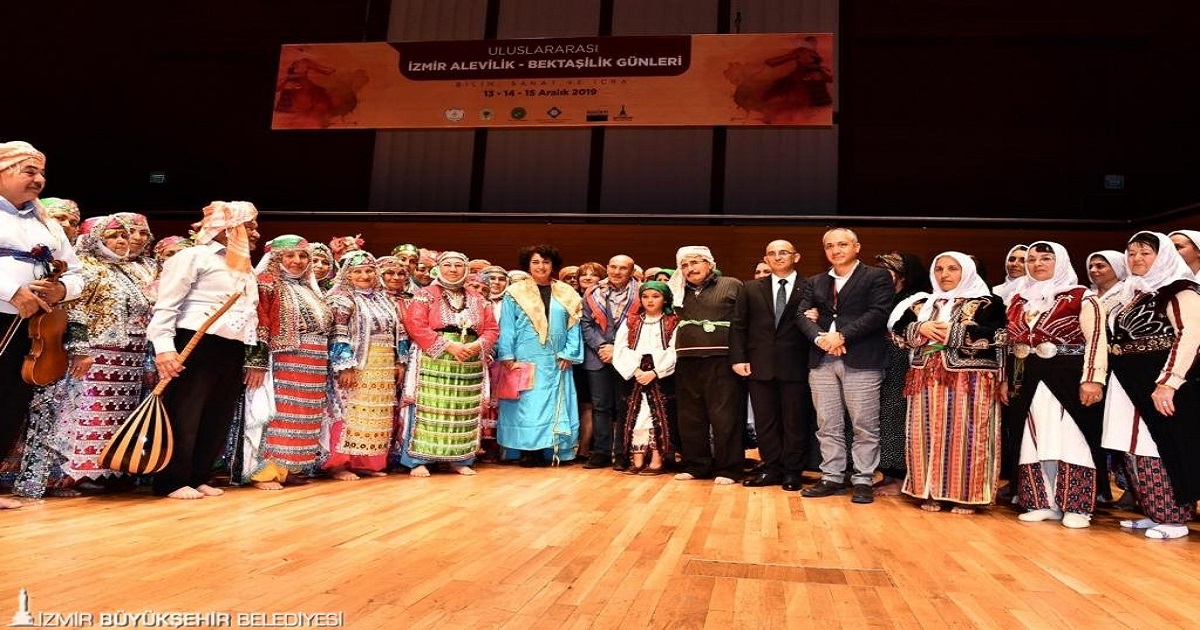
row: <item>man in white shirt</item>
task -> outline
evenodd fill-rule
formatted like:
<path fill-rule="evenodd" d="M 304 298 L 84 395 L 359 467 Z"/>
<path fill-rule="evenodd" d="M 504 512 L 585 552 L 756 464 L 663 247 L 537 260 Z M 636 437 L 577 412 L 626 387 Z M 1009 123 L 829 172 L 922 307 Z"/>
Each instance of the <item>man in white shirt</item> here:
<path fill-rule="evenodd" d="M 26 142 L 0 142 L 0 453 L 7 453 L 14 444 L 33 395 L 33 387 L 22 380 L 21 367 L 31 346 L 26 319 L 67 299 L 77 298 L 82 289 L 79 264 L 72 247 L 60 225 L 48 216 L 36 200 L 45 185 L 45 156 Z M 67 268 L 58 281 L 46 280 L 52 259 L 66 262 Z M 20 501 L 0 497 L 0 509 L 21 507 Z"/>
<path fill-rule="evenodd" d="M 214 202 L 204 209 L 205 218 L 193 227 L 197 228 L 197 245 L 180 251 L 165 262 L 159 281 L 158 299 L 146 334 L 156 351 L 156 365 L 161 378 L 175 378 L 162 395 L 175 439 L 173 455 L 167 467 L 154 477 L 154 493 L 176 499 L 199 499 L 224 493 L 208 484 L 211 468 L 227 435 L 244 382 L 261 378 L 260 372 L 244 372 L 248 347 L 256 345 L 257 285 L 250 266 L 249 255 L 259 240 L 256 218 L 257 210 L 249 202 Z M 186 368 L 180 363 L 178 354 L 189 342 L 199 327 L 235 293 L 241 295 L 232 308 L 216 320 L 188 357 Z"/>

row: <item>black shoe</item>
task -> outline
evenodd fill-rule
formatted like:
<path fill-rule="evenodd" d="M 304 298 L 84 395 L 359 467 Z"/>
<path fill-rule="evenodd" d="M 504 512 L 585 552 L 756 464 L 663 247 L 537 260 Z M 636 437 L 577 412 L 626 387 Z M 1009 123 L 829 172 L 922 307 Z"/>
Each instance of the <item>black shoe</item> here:
<path fill-rule="evenodd" d="M 605 468 L 609 466 L 611 462 L 609 457 L 601 453 L 593 453 L 588 456 L 587 461 L 581 466 L 585 469 L 594 469 Z"/>
<path fill-rule="evenodd" d="M 853 490 L 852 501 L 853 503 L 862 504 L 869 504 L 874 502 L 874 487 L 870 484 L 854 484 Z"/>
<path fill-rule="evenodd" d="M 793 492 L 801 490 L 803 481 L 802 476 L 795 474 L 785 474 L 783 478 L 782 489 L 785 491 Z"/>
<path fill-rule="evenodd" d="M 846 485 L 822 479 L 814 485 L 801 491 L 801 496 L 809 498 L 819 498 L 844 494 L 846 490 Z"/>
<path fill-rule="evenodd" d="M 629 456 L 618 456 L 613 458 L 612 463 L 612 470 L 620 472 L 624 472 L 631 468 L 631 462 Z"/>
<path fill-rule="evenodd" d="M 759 473 L 742 481 L 742 485 L 746 487 L 763 487 L 780 485 L 783 481 L 783 477 L 777 474 Z"/>

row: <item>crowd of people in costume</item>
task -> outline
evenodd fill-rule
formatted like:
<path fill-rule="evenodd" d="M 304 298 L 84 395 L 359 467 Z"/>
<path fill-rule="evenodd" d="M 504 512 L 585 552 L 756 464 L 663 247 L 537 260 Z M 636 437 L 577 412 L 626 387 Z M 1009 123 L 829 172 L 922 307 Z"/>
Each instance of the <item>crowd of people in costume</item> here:
<path fill-rule="evenodd" d="M 1002 501 L 1020 506 L 1018 520 L 1087 528 L 1115 483 L 1126 492 L 1116 505 L 1144 515 L 1118 524 L 1161 540 L 1186 536 L 1200 495 L 1200 248 L 1200 231 L 1137 232 L 1120 249 L 1093 252 L 1084 259 L 1091 286 L 1081 285 L 1066 247 L 1046 240 L 1015 246 L 1006 254 L 1004 282 L 989 287 L 977 257 L 956 250 L 939 253 L 927 267 L 914 254 L 891 252 L 863 262 L 855 232 L 831 228 L 819 243 L 829 269 L 806 279 L 796 271 L 802 252 L 786 239 L 769 242 L 751 280 L 722 273 L 707 246 L 679 247 L 671 268 L 638 266 L 629 255 L 567 267 L 553 245 L 525 246 L 512 270 L 467 255 L 402 244 L 376 259 L 361 235 L 332 238 L 327 245 L 294 234 L 272 238 L 259 258 L 257 209 L 248 201 L 212 202 L 189 234 L 156 239 L 145 216 L 129 213 L 83 218 L 77 202 L 43 196 L 45 156 L 24 142 L 0 143 L 0 453 L 0 477 L 16 498 L 0 498 L 0 506 L 15 509 L 23 498 L 128 491 L 145 480 L 102 466 L 99 453 L 159 379 L 172 379 L 161 396 L 176 441 L 170 462 L 148 482 L 154 494 L 182 500 L 219 496 L 213 463 L 220 462 L 232 483 L 273 491 L 319 478 L 348 481 L 400 471 L 419 479 L 441 472 L 472 476 L 480 462 L 539 467 L 582 461 L 583 468 L 796 491 L 810 500 L 848 494 L 861 505 L 880 495 L 908 494 L 924 511 L 968 514 Z M 49 384 L 32 385 L 21 376 L 31 316 L 64 310 L 66 372 Z M 750 469 L 744 453 L 756 445 L 760 461 Z"/>

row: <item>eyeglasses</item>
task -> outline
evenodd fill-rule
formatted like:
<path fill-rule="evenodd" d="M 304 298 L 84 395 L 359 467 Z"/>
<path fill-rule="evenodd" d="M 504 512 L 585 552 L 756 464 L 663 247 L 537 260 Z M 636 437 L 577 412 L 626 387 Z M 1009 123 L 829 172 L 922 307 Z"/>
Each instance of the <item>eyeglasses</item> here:
<path fill-rule="evenodd" d="M 797 252 L 786 250 L 781 251 L 770 251 L 766 252 L 766 257 L 775 258 L 784 258 L 789 257 L 795 254 Z"/>

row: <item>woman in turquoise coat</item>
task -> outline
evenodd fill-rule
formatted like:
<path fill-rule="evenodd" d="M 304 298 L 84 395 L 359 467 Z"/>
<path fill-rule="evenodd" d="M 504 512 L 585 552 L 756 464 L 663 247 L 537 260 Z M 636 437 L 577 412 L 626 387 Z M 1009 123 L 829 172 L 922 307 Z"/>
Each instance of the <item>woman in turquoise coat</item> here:
<path fill-rule="evenodd" d="M 512 283 L 505 294 L 501 311 L 500 334 L 496 347 L 496 359 L 502 363 L 503 369 L 514 370 L 527 363 L 533 372 L 532 387 L 521 392 L 516 400 L 500 399 L 496 439 L 512 458 L 519 454 L 521 465 L 531 467 L 575 459 L 579 422 L 575 388 L 570 367 L 583 361 L 583 345 L 580 325 L 582 301 L 578 294 L 569 284 L 552 279 L 563 261 L 557 249 L 545 244 L 521 249 L 520 264 L 532 277 Z"/>

